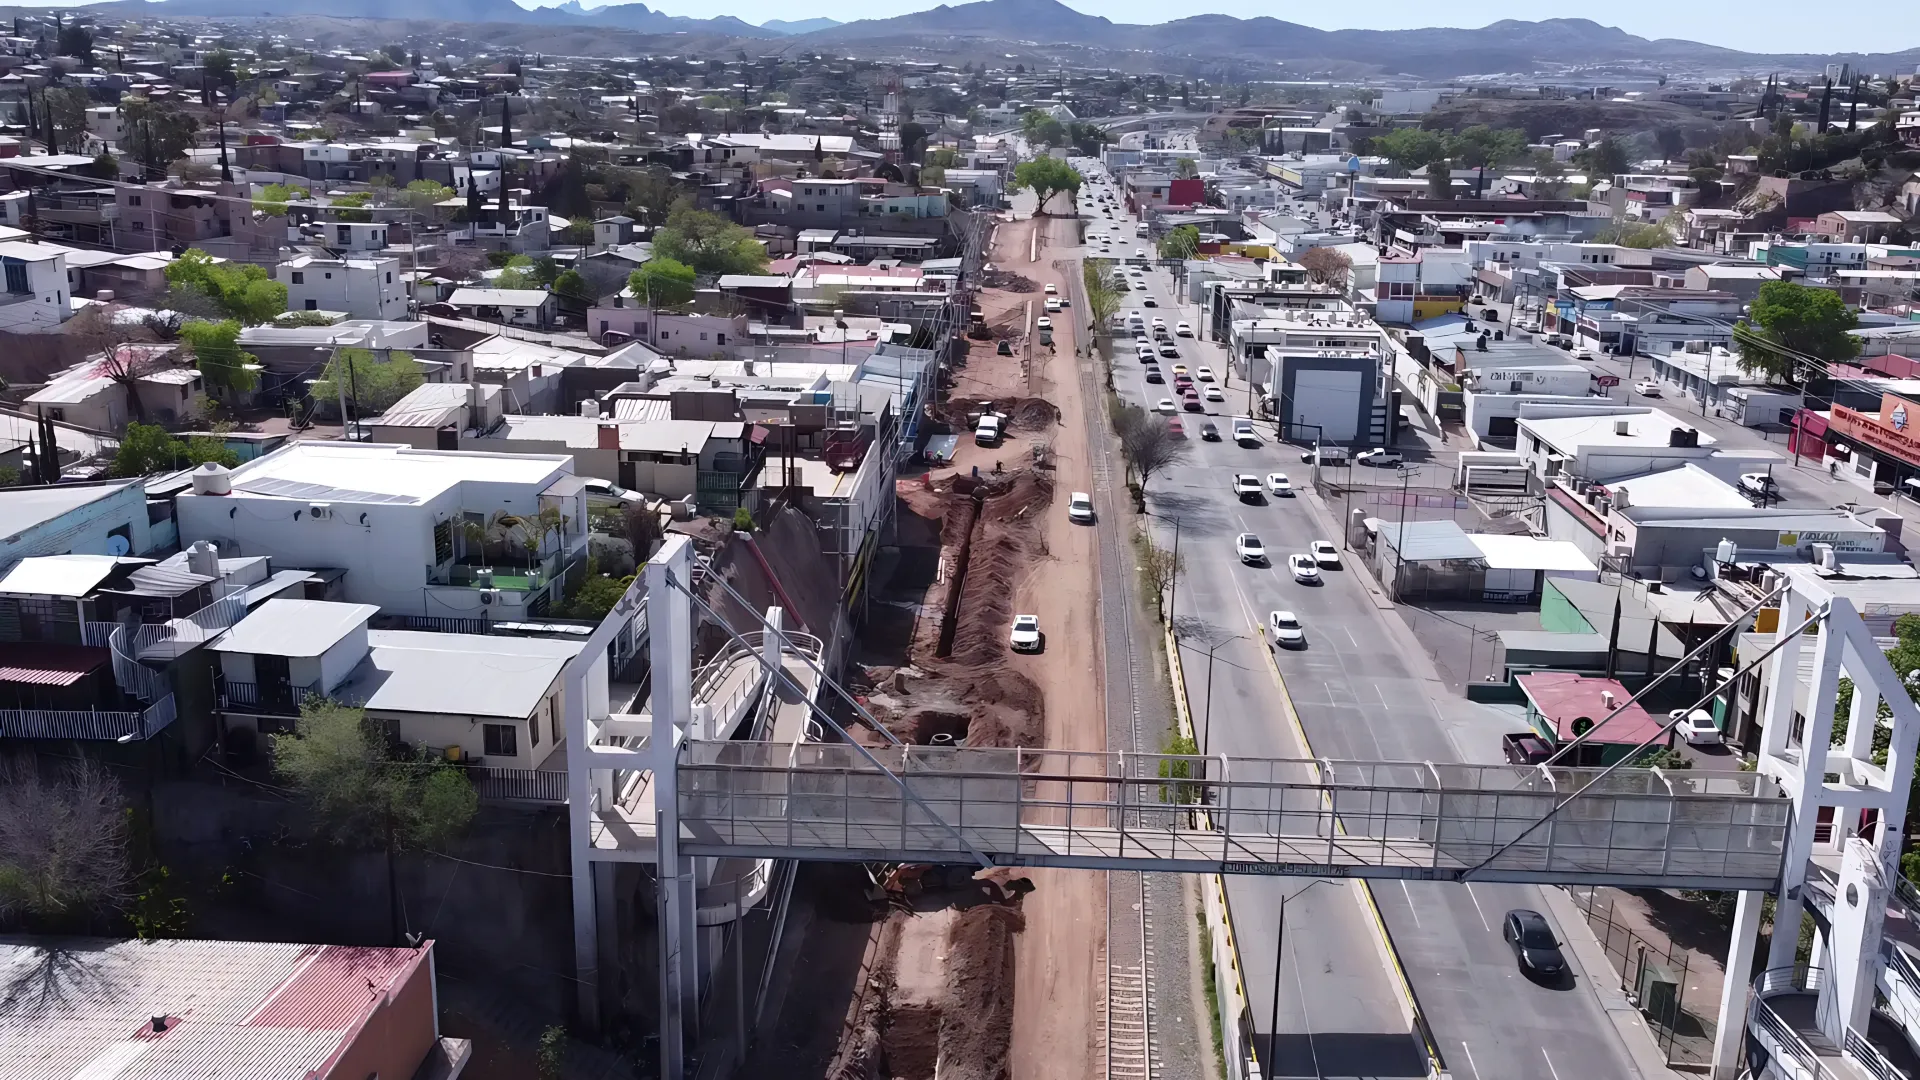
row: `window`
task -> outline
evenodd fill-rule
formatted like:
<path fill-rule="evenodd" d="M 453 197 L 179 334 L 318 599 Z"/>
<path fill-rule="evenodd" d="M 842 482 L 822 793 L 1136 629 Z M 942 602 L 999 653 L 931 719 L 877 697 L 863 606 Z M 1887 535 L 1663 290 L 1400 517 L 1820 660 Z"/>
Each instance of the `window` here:
<path fill-rule="evenodd" d="M 305 309 L 310 311 L 318 309 L 317 299 L 307 298 L 304 303 Z"/>
<path fill-rule="evenodd" d="M 541 716 L 537 714 L 528 721 L 529 740 L 530 748 L 539 746 L 541 737 Z"/>
<path fill-rule="evenodd" d="M 824 204 L 817 204 L 817 211 L 824 212 L 826 208 Z"/>
<path fill-rule="evenodd" d="M 24 294 L 30 291 L 27 269 L 24 261 L 9 258 L 0 261 L 4 263 L 6 290 L 10 293 Z"/>
<path fill-rule="evenodd" d="M 505 724 L 484 724 L 484 754 L 489 757 L 517 757 L 517 725 Z"/>
<path fill-rule="evenodd" d="M 331 280 L 332 275 L 330 272 L 326 272 L 323 277 L 327 280 Z"/>
<path fill-rule="evenodd" d="M 393 276 L 391 272 L 387 272 L 385 276 L 387 284 L 391 284 L 393 280 Z"/>
<path fill-rule="evenodd" d="M 304 273 L 299 271 L 291 272 L 291 284 L 304 284 Z"/>
<path fill-rule="evenodd" d="M 138 207 L 142 205 L 142 197 L 138 195 L 129 196 L 129 206 Z"/>
<path fill-rule="evenodd" d="M 64 409 L 55 407 L 47 409 L 47 414 L 50 419 L 56 422 L 64 422 Z"/>

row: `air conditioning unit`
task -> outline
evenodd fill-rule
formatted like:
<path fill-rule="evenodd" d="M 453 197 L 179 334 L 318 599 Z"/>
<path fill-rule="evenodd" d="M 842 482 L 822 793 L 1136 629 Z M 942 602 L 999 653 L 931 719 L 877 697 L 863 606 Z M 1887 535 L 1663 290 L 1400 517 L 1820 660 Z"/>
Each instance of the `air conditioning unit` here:
<path fill-rule="evenodd" d="M 499 590 L 488 588 L 480 589 L 479 598 L 483 606 L 489 606 L 497 602 L 500 595 Z"/>
<path fill-rule="evenodd" d="M 321 520 L 330 519 L 333 515 L 332 504 L 317 502 L 309 504 L 308 515 L 311 520 Z"/>

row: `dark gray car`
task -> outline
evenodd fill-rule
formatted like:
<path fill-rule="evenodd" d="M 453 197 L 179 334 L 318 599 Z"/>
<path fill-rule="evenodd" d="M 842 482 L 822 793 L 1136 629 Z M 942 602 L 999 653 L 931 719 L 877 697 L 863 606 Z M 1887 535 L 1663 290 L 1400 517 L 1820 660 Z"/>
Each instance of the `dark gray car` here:
<path fill-rule="evenodd" d="M 1503 920 L 1503 936 L 1514 952 L 1521 967 L 1531 973 L 1549 977 L 1558 977 L 1566 971 L 1566 962 L 1550 926 L 1541 914 L 1529 909 L 1515 909 L 1507 912 Z"/>

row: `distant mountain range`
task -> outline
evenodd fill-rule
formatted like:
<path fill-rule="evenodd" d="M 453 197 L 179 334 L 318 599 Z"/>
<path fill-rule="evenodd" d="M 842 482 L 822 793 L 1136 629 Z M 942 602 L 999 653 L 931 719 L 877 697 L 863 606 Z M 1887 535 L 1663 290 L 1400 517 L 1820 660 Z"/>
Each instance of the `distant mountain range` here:
<path fill-rule="evenodd" d="M 921 50 L 939 42 L 1074 46 L 1082 49 L 1281 64 L 1306 70 L 1346 67 L 1439 78 L 1473 74 L 1534 71 L 1544 67 L 1615 62 L 1659 65 L 1763 68 L 1826 60 L 1815 56 L 1762 56 L 1679 39 L 1647 39 L 1584 19 L 1504 20 L 1477 29 L 1325 30 L 1266 17 L 1243 19 L 1210 13 L 1153 25 L 1124 24 L 1078 11 L 1055 0 L 978 0 L 890 18 L 841 23 L 831 19 L 773 20 L 756 27 L 730 15 L 704 19 L 667 15 L 636 2 L 587 9 L 576 0 L 555 7 L 526 9 L 510 0 L 117 0 L 93 6 L 98 10 L 132 14 L 228 17 L 326 14 L 354 18 L 523 23 L 566 27 L 607 26 L 658 34 L 680 33 L 826 44 L 911 45 Z M 1913 64 L 1920 50 L 1891 54 L 1852 54 L 1842 57 L 1877 71 Z"/>
<path fill-rule="evenodd" d="M 832 29 L 843 25 L 840 21 L 823 17 L 792 21 L 775 19 L 766 21 L 759 25 L 762 29 L 788 35 L 797 35 Z"/>

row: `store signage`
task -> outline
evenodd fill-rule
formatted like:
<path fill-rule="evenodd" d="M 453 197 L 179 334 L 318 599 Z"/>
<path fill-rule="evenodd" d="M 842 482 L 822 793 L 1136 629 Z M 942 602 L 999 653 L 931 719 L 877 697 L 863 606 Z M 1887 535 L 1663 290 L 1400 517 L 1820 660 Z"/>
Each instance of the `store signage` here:
<path fill-rule="evenodd" d="M 1873 447 L 1898 458 L 1908 464 L 1920 467 L 1920 438 L 1899 426 L 1881 421 L 1877 416 L 1836 404 L 1832 407 L 1828 426 L 1830 430 Z M 1894 411 L 1901 412 L 1905 406 L 1896 406 Z"/>

